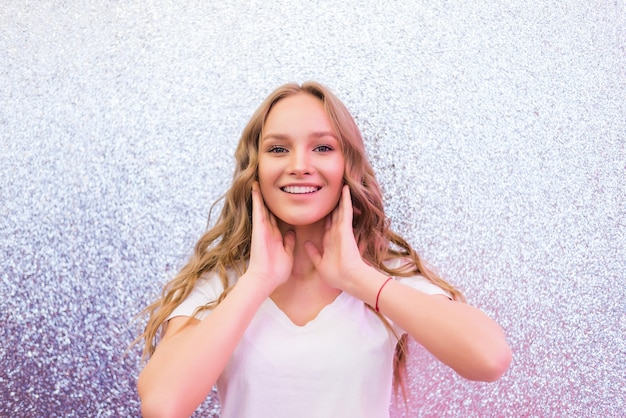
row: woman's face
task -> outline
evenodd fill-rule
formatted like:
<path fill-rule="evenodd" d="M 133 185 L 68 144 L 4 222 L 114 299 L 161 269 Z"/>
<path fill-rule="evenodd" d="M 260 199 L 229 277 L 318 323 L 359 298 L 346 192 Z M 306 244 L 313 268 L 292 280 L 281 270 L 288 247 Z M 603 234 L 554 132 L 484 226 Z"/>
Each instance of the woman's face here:
<path fill-rule="evenodd" d="M 340 144 L 321 101 L 308 93 L 299 93 L 283 99 L 274 104 L 266 119 L 259 145 L 258 174 L 260 188 L 266 205 L 277 218 L 288 225 L 297 226 L 311 225 L 325 218 L 337 205 L 343 185 L 344 159 Z"/>

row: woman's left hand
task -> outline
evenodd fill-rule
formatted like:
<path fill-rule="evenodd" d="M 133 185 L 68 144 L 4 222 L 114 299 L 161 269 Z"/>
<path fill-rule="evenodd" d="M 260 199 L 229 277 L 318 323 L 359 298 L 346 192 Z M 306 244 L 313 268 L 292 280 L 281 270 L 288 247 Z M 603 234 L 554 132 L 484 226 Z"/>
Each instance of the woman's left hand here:
<path fill-rule="evenodd" d="M 344 185 L 338 206 L 327 216 L 322 252 L 310 241 L 305 243 L 305 248 L 309 257 L 315 266 L 322 279 L 332 287 L 347 291 L 350 285 L 358 276 L 363 269 L 368 267 L 362 258 L 355 238 L 352 226 L 353 210 L 349 187 Z"/>

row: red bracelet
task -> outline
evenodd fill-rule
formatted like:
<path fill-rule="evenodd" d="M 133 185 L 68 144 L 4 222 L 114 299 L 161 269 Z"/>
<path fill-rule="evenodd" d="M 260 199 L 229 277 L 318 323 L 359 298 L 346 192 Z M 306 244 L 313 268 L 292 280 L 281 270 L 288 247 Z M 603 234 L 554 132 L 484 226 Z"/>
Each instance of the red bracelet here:
<path fill-rule="evenodd" d="M 376 297 L 375 307 L 375 311 L 378 312 L 379 312 L 379 308 L 378 304 L 380 295 L 382 290 L 389 281 L 392 280 L 392 277 L 388 277 L 386 281 L 380 287 Z"/>

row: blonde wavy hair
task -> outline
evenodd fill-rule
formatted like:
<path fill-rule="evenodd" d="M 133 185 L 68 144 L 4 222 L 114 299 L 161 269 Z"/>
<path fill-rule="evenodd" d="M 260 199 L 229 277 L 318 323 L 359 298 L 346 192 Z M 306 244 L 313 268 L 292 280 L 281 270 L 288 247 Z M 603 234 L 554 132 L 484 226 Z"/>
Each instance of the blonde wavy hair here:
<path fill-rule="evenodd" d="M 218 299 L 196 310 L 201 311 L 215 308 L 226 296 L 230 289 L 227 272 L 233 271 L 239 276 L 245 272 L 246 262 L 249 258 L 252 227 L 252 214 L 251 191 L 253 182 L 257 179 L 258 153 L 259 142 L 265 121 L 274 104 L 286 97 L 301 93 L 307 93 L 321 100 L 340 142 L 345 159 L 344 181 L 350 188 L 354 210 L 353 227 L 356 240 L 365 261 L 379 270 L 395 277 L 421 275 L 450 294 L 456 300 L 464 301 L 463 295 L 453 286 L 429 270 L 407 241 L 390 229 L 390 223 L 384 212 L 382 195 L 373 170 L 367 158 L 361 133 L 349 111 L 339 99 L 323 85 L 310 81 L 300 85 L 290 83 L 279 87 L 267 97 L 253 115 L 242 134 L 235 153 L 236 166 L 231 187 L 221 198 L 224 202 L 221 212 L 213 227 L 207 230 L 197 243 L 192 256 L 182 269 L 164 288 L 160 297 L 142 312 L 149 317 L 144 331 L 137 340 L 144 340 L 143 359 L 148 358 L 155 350 L 160 330 L 173 310 L 186 299 L 202 275 L 209 272 L 216 273 L 225 289 Z M 406 367 L 406 335 L 398 338 L 394 363 L 394 381 L 396 389 L 401 384 L 404 393 L 403 375 Z M 389 268 L 385 263 L 394 259 L 406 260 L 398 268 Z M 389 324 L 382 315 L 377 314 L 389 329 Z"/>

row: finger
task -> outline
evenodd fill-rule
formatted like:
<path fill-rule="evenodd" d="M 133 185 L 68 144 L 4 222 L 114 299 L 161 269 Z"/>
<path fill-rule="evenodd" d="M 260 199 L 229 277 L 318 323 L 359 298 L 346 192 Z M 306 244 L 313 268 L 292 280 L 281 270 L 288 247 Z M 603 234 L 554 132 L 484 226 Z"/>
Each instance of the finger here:
<path fill-rule="evenodd" d="M 332 225 L 334 225 L 338 222 L 338 218 L 339 208 L 337 207 L 335 207 L 331 213 L 327 217 L 329 221 L 328 223 L 329 225 L 328 224 L 329 229 Z"/>
<path fill-rule="evenodd" d="M 343 198 L 344 190 L 342 186 L 341 192 L 338 203 L 333 212 L 333 224 L 337 224 L 337 223 L 341 222 L 341 215 L 343 204 Z"/>
<path fill-rule="evenodd" d="M 258 185 L 255 181 L 252 186 L 251 197 L 252 195 L 252 217 L 253 225 L 257 223 L 257 225 L 263 221 L 263 214 L 261 210 L 262 206 L 260 200 L 260 195 L 258 189 Z"/>
<path fill-rule="evenodd" d="M 339 203 L 337 203 L 337 208 L 336 206 L 335 211 L 333 214 L 333 222 L 337 222 L 342 220 L 343 218 L 345 202 L 345 198 L 344 197 L 346 193 L 346 186 L 345 183 L 341 189 L 341 194 L 339 197 Z"/>
<path fill-rule="evenodd" d="M 342 197 L 343 201 L 344 213 L 347 214 L 351 221 L 352 218 L 353 212 L 353 207 L 351 199 L 351 194 L 350 189 L 348 185 L 344 185 L 344 187 Z"/>
<path fill-rule="evenodd" d="M 269 221 L 269 222 L 272 226 L 276 226 L 276 220 L 274 215 L 267 208 L 265 208 L 267 211 L 267 217 Z"/>
<path fill-rule="evenodd" d="M 285 233 L 283 240 L 284 247 L 286 251 L 289 256 L 293 256 L 295 245 L 296 239 L 294 230 L 290 230 Z"/>
<path fill-rule="evenodd" d="M 252 186 L 253 194 L 253 203 L 255 203 L 257 208 L 257 213 L 259 217 L 258 220 L 263 221 L 271 222 L 270 214 L 264 201 L 259 185 L 257 181 L 255 181 Z"/>
<path fill-rule="evenodd" d="M 341 190 L 341 196 L 339 199 L 339 204 L 336 209 L 336 213 L 337 214 L 333 213 L 333 223 L 336 223 L 338 225 L 350 225 L 350 228 L 352 228 L 352 201 L 350 197 L 350 188 L 345 184 Z"/>
<path fill-rule="evenodd" d="M 305 250 L 309 258 L 316 267 L 319 265 L 322 259 L 322 256 L 319 250 L 316 246 L 315 244 L 310 241 L 306 241 L 304 244 Z"/>

